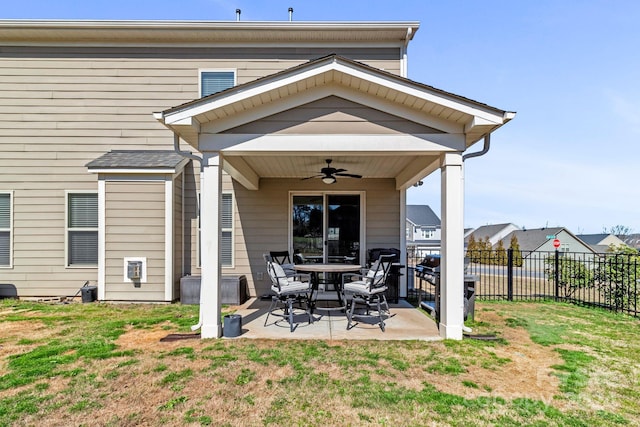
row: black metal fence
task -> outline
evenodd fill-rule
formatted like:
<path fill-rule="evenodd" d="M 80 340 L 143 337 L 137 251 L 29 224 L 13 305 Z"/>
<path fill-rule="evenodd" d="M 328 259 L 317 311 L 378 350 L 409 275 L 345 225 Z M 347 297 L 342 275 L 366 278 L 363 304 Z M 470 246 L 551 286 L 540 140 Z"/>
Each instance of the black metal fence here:
<path fill-rule="evenodd" d="M 514 251 L 510 249 L 503 252 L 477 250 L 467 254 L 468 262 L 466 274 L 475 276 L 476 283 L 475 296 L 482 299 L 527 300 L 556 300 L 600 307 L 640 317 L 640 257 L 636 254 L 616 254 L 572 253 L 559 251 L 547 252 L 538 252 Z"/>

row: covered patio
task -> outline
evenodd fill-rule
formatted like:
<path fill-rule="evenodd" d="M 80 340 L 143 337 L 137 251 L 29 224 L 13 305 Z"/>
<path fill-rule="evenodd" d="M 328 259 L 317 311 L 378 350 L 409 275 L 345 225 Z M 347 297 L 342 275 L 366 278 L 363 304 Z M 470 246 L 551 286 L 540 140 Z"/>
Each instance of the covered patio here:
<path fill-rule="evenodd" d="M 270 316 L 265 327 L 265 322 L 270 301 L 257 298 L 251 298 L 245 303 L 236 307 L 230 307 L 236 314 L 241 316 L 241 334 L 230 338 L 257 339 L 295 339 L 299 340 L 318 339 L 327 341 L 338 340 L 415 340 L 430 341 L 442 339 L 435 321 L 423 312 L 402 299 L 396 304 L 390 304 L 391 316 L 385 320 L 387 327 L 383 333 L 375 319 L 368 319 L 364 317 L 358 317 L 357 322 L 353 328 L 347 330 L 347 320 L 344 312 L 319 310 L 314 313 L 314 322 L 310 324 L 306 321 L 306 316 L 300 314 L 296 319 L 301 321 L 296 326 L 294 332 L 290 332 L 287 320 L 277 316 Z"/>
<path fill-rule="evenodd" d="M 360 234 L 356 264 L 366 264 L 366 250 L 377 247 L 395 247 L 401 250 L 401 259 L 406 259 L 405 209 L 407 188 L 439 169 L 441 175 L 442 261 L 441 268 L 442 286 L 439 337 L 461 339 L 463 328 L 463 153 L 477 141 L 488 140 L 489 134 L 513 118 L 514 114 L 462 97 L 335 55 L 330 55 L 272 75 L 249 82 L 156 114 L 156 118 L 175 133 L 176 151 L 201 163 L 200 201 L 202 274 L 200 321 L 194 328 L 200 328 L 203 338 L 222 337 L 220 286 L 222 274 L 220 249 L 221 237 L 221 194 L 225 185 L 234 192 L 243 241 L 234 247 L 243 257 L 236 270 L 253 278 L 253 296 L 259 296 L 269 289 L 269 283 L 263 280 L 264 265 L 262 254 L 270 249 L 293 248 L 291 229 L 291 207 L 296 194 L 326 195 L 337 194 L 358 195 L 360 206 Z M 303 179 L 317 175 L 328 159 L 332 159 L 332 165 L 358 175 L 361 179 L 340 177 L 336 180 Z M 180 147 L 180 138 L 201 153 L 202 157 L 188 153 Z M 400 296 L 406 296 L 406 282 L 400 285 Z"/>

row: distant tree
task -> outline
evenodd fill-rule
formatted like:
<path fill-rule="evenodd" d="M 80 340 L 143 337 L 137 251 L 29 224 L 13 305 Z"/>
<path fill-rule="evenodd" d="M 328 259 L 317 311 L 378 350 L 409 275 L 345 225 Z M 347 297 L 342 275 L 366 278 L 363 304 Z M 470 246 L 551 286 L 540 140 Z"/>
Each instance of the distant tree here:
<path fill-rule="evenodd" d="M 640 255 L 636 249 L 623 245 L 616 246 L 611 245 L 608 250 L 609 254 L 596 270 L 596 278 L 608 304 L 612 305 L 617 308 L 628 307 L 636 307 L 640 302 L 640 289 L 638 289 L 638 285 L 640 278 Z"/>
<path fill-rule="evenodd" d="M 518 240 L 516 236 L 514 235 L 513 235 L 511 236 L 509 249 L 513 250 L 512 251 L 513 261 L 513 266 L 516 267 L 521 267 L 523 264 L 523 259 Z"/>
<path fill-rule="evenodd" d="M 492 254 L 493 256 L 492 246 L 490 241 L 489 236 L 486 236 L 484 240 L 479 238 L 478 242 L 478 246 L 480 253 L 480 263 L 485 264 L 492 264 Z"/>
<path fill-rule="evenodd" d="M 559 269 L 558 279 L 559 281 L 558 285 L 564 297 L 570 297 L 579 289 L 592 286 L 594 282 L 594 274 L 584 263 L 578 260 L 563 255 L 560 256 L 558 265 Z M 545 271 L 548 281 L 555 281 L 555 256 L 548 256 L 545 260 L 546 267 Z"/>
<path fill-rule="evenodd" d="M 632 234 L 632 229 L 630 227 L 622 225 L 616 225 L 607 229 L 605 226 L 603 229 L 603 233 L 615 235 L 617 237 L 622 239 L 627 236 L 631 234 Z"/>
<path fill-rule="evenodd" d="M 494 256 L 493 260 L 496 265 L 507 265 L 507 253 L 502 240 L 500 240 L 497 245 Z"/>
<path fill-rule="evenodd" d="M 469 260 L 471 262 L 475 263 L 479 262 L 479 256 L 480 254 L 478 248 L 478 244 L 473 234 L 470 235 L 467 247 L 467 251 L 466 256 Z"/>

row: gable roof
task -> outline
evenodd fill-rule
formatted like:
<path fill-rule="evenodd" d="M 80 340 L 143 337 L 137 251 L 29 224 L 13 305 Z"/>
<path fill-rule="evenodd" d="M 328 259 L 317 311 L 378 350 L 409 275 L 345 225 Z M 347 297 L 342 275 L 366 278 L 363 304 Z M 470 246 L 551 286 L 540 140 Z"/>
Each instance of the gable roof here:
<path fill-rule="evenodd" d="M 601 233 L 599 234 L 580 234 L 576 236 L 589 245 L 599 245 L 603 240 L 609 236 L 610 235 L 605 233 Z"/>
<path fill-rule="evenodd" d="M 213 151 L 223 154 L 222 168 L 247 189 L 258 190 L 261 178 L 303 178 L 319 168 L 300 167 L 326 161 L 326 153 L 331 153 L 334 161 L 357 158 L 360 175 L 367 178 L 393 178 L 397 189 L 405 189 L 439 168 L 442 152 L 462 152 L 476 142 L 510 121 L 516 114 L 452 94 L 340 56 L 332 54 L 154 114 L 155 118 L 181 138 L 200 151 Z M 301 132 L 269 132 L 252 125 L 283 112 L 304 111 L 304 106 L 331 97 L 355 103 L 363 110 L 388 113 L 417 130 L 394 132 L 387 127 L 379 126 L 375 130 L 364 131 L 358 126 L 336 127 L 331 120 L 316 120 L 312 129 Z M 278 159 L 277 164 L 263 161 L 266 156 Z M 344 112 L 335 110 L 338 115 Z"/>
<path fill-rule="evenodd" d="M 517 238 L 520 249 L 524 251 L 534 251 L 536 250 L 549 240 L 546 236 L 552 235 L 556 235 L 562 231 L 568 231 L 560 226 L 556 228 L 546 228 L 526 230 L 518 230 L 514 231 L 501 240 L 505 243 L 505 247 L 507 247 L 513 235 Z"/>
<path fill-rule="evenodd" d="M 468 235 L 466 241 L 472 234 L 475 239 L 484 239 L 488 237 L 491 239 L 492 238 L 508 227 L 519 228 L 511 223 L 504 223 L 502 224 L 493 224 L 481 226 L 471 231 Z"/>
<path fill-rule="evenodd" d="M 413 113 L 411 119 L 428 126 L 439 128 L 434 122 L 440 125 L 440 129 L 452 133 L 464 133 L 466 148 L 512 119 L 516 113 L 506 111 L 393 74 L 338 55 L 332 54 L 228 89 L 217 93 L 182 104 L 154 114 L 159 121 L 176 132 L 185 140 L 193 144 L 197 143 L 197 136 L 203 123 L 218 122 L 246 111 L 274 105 L 281 106 L 277 112 L 270 108 L 264 115 L 286 110 L 310 101 L 308 97 L 295 100 L 296 95 L 311 90 L 318 92 L 316 99 L 329 95 L 344 95 L 349 92 L 368 96 L 371 101 L 377 99 L 392 103 Z M 221 125 L 227 129 L 244 123 L 230 121 Z M 226 129 L 221 127 L 212 131 L 220 132 Z M 328 92 L 318 90 L 327 87 Z M 293 104 L 287 103 L 286 99 L 292 100 Z M 429 123 L 424 122 L 425 118 L 430 118 Z"/>
<path fill-rule="evenodd" d="M 420 226 L 434 226 L 438 227 L 441 225 L 441 221 L 439 218 L 428 205 L 406 205 L 406 215 L 407 219 L 415 225 Z"/>

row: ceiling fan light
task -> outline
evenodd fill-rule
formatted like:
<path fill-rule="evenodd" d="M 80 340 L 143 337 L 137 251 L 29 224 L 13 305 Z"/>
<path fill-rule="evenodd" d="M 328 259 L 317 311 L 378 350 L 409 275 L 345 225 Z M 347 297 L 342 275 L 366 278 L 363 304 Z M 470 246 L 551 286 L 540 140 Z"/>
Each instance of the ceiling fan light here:
<path fill-rule="evenodd" d="M 325 184 L 332 184 L 336 182 L 336 178 L 332 176 L 325 176 L 327 177 L 323 177 L 322 180 Z"/>

